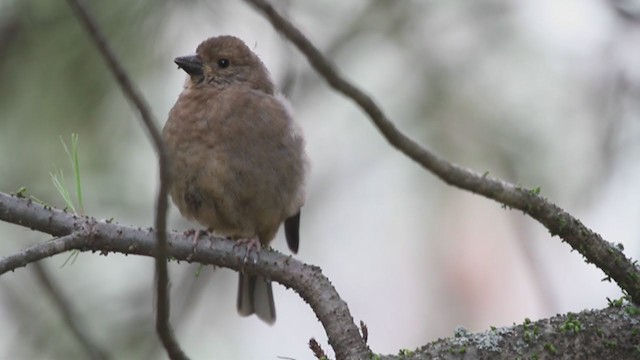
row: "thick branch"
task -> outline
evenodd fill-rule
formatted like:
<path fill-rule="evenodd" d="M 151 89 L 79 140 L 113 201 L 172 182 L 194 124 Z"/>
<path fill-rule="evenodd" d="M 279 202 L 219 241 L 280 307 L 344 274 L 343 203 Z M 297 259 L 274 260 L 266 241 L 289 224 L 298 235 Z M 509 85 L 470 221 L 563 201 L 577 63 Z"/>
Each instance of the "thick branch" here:
<path fill-rule="evenodd" d="M 256 262 L 244 262 L 244 251 L 242 247 L 237 247 L 235 241 L 219 238 L 200 238 L 194 252 L 193 243 L 184 234 L 168 232 L 168 254 L 177 261 L 190 261 L 229 268 L 251 274 L 260 274 L 295 290 L 311 307 L 322 324 L 338 359 L 367 359 L 370 353 L 359 334 L 348 308 L 328 279 L 323 275 L 320 268 L 304 264 L 289 256 L 273 251 L 261 250 Z M 30 200 L 0 193 L 0 221 L 6 221 L 56 236 L 62 236 L 73 233 L 78 240 L 70 246 L 48 246 L 48 242 L 38 244 L 48 251 L 39 251 L 44 255 L 30 260 L 34 261 L 74 248 L 84 251 L 115 252 L 148 256 L 154 256 L 155 252 L 154 242 L 155 232 L 151 229 L 136 228 L 79 216 L 36 204 Z M 5 266 L 9 271 L 25 264 L 24 262 L 14 263 L 12 268 Z"/>
<path fill-rule="evenodd" d="M 167 258 L 166 220 L 168 205 L 168 189 L 169 185 L 168 158 L 160 132 L 156 126 L 149 108 L 141 94 L 135 87 L 124 69 L 108 45 L 105 37 L 98 27 L 96 22 L 83 6 L 80 0 L 67 0 L 71 7 L 102 55 L 125 95 L 138 111 L 145 128 L 149 134 L 158 157 L 159 167 L 159 186 L 156 204 L 155 227 L 157 231 L 156 258 L 157 305 L 156 328 L 159 336 L 171 359 L 188 359 L 176 341 L 169 321 L 170 315 L 170 301 L 168 289 L 169 278 L 166 260 Z"/>
<path fill-rule="evenodd" d="M 484 359 L 501 360 L 524 359 L 591 359 L 606 360 L 633 359 L 638 357 L 640 344 L 638 338 L 640 318 L 640 308 L 630 305 L 625 305 L 599 310 L 590 310 L 575 314 L 558 315 L 552 318 L 533 322 L 526 319 L 522 324 L 494 329 L 480 333 L 470 333 L 462 328 L 457 328 L 453 337 L 439 340 L 426 345 L 414 351 L 404 351 L 402 356 L 382 356 L 379 360 L 440 359 L 444 360 L 455 359 Z"/>
<path fill-rule="evenodd" d="M 538 194 L 540 190 L 528 190 L 493 177 L 475 172 L 444 160 L 400 132 L 371 97 L 346 80 L 329 60 L 289 21 L 283 17 L 265 0 L 245 0 L 263 13 L 277 31 L 281 33 L 301 51 L 316 71 L 337 91 L 354 101 L 370 118 L 374 124 L 391 145 L 447 183 L 494 200 L 508 207 L 519 209 L 538 221 L 549 230 L 552 235 L 557 235 L 585 257 L 586 261 L 594 264 L 602 270 L 630 295 L 635 303 L 640 303 L 640 268 L 612 244 L 603 240 L 600 235 L 585 226 L 576 218 Z"/>

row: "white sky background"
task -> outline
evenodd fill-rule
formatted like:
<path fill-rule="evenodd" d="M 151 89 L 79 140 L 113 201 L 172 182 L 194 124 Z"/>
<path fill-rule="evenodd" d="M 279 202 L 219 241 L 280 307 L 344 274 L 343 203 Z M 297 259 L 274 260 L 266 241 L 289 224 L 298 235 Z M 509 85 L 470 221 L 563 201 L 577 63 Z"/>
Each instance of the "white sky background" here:
<path fill-rule="evenodd" d="M 625 244 L 627 255 L 638 259 L 638 172 L 635 166 L 637 125 L 622 124 L 632 129 L 614 138 L 615 160 L 601 158 L 599 146 L 602 122 L 611 121 L 592 101 L 608 74 L 619 69 L 633 80 L 639 78 L 630 65 L 638 62 L 637 36 L 621 31 L 616 16 L 603 0 L 538 0 L 491 7 L 504 13 L 504 30 L 514 34 L 496 45 L 477 33 L 482 25 L 464 2 L 409 2 L 411 31 L 394 39 L 383 31 L 392 14 L 380 13 L 364 25 L 363 35 L 332 58 L 344 74 L 369 93 L 404 132 L 453 162 L 532 188 L 540 185 L 543 194 L 609 240 Z M 478 331 L 562 313 L 606 306 L 606 297 L 620 297 L 617 286 L 599 281 L 605 276 L 534 221 L 489 200 L 447 186 L 390 147 L 356 106 L 312 75 L 295 85 L 291 96 L 297 119 L 305 131 L 312 164 L 302 222 L 300 260 L 321 267 L 348 305 L 356 321 L 363 320 L 369 327 L 369 344 L 374 352 L 393 353 L 451 335 L 456 324 Z M 313 357 L 305 344 L 315 336 L 329 352 L 324 331 L 307 305 L 293 292 L 274 284 L 278 321 L 271 327 L 254 318 L 240 318 L 235 311 L 237 275 L 231 271 L 204 269 L 208 276 L 192 280 L 207 287 L 189 317 L 177 329 L 177 337 L 193 359 L 276 359 L 278 355 L 304 360 Z M 296 75 L 309 73 L 309 64 L 277 34 L 262 17 L 242 3 L 218 5 L 203 2 L 191 9 L 174 11 L 162 36 L 171 55 L 153 78 L 146 79 L 140 84 L 161 124 L 181 89 L 185 75 L 172 64 L 172 57 L 193 53 L 198 43 L 206 37 L 221 34 L 236 34 L 258 53 L 278 82 L 290 66 Z M 123 120 L 105 125 L 105 133 L 126 134 L 127 142 L 113 149 L 120 159 L 118 176 L 88 175 L 86 194 L 108 183 L 123 183 L 121 192 L 132 204 L 109 203 L 92 209 L 99 218 L 115 216 L 124 223 L 150 225 L 155 192 L 155 157 L 130 109 L 111 108 L 122 96 L 116 92 L 105 103 L 105 111 L 123 114 Z M 119 317 L 131 316 L 119 299 L 131 289 L 152 286 L 153 260 L 111 255 L 105 257 L 83 254 L 73 266 L 60 269 L 70 291 L 92 288 L 80 308 L 87 312 L 108 298 L 107 308 L 119 309 L 119 316 L 100 315 L 115 327 Z M 288 10 L 294 22 L 321 49 L 342 33 L 368 1 L 334 2 L 329 5 L 295 4 Z M 425 79 L 436 79 L 440 73 L 451 90 L 443 99 Z M 175 206 L 171 211 L 171 228 L 184 229 L 196 226 L 182 221 Z M 288 253 L 281 233 L 272 245 L 281 252 Z M 174 283 L 186 265 L 171 266 Z M 438 110 L 419 108 L 435 98 Z M 11 236 L 28 236 L 29 230 L 10 230 Z M 90 286 L 97 281 L 105 285 L 96 290 Z M 183 296 L 173 293 L 174 306 Z"/>

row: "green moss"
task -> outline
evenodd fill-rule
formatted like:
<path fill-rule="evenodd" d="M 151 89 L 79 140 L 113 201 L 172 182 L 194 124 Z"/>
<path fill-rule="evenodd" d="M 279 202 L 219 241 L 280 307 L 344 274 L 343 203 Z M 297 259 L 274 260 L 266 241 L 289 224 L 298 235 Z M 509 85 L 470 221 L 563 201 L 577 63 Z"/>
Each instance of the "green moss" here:
<path fill-rule="evenodd" d="M 399 351 L 399 355 L 402 356 L 411 356 L 413 355 L 413 351 L 406 349 L 402 349 Z"/>
<path fill-rule="evenodd" d="M 616 348 L 618 344 L 616 339 L 611 339 L 613 340 L 603 340 L 603 345 L 608 348 L 612 349 Z"/>
<path fill-rule="evenodd" d="M 613 299 L 613 300 L 607 297 L 606 299 L 607 299 L 608 306 L 611 307 L 621 308 L 624 302 L 624 298 L 622 297 L 618 299 Z"/>
<path fill-rule="evenodd" d="M 567 318 L 564 323 L 559 327 L 562 332 L 569 331 L 573 332 L 575 334 L 579 332 L 583 329 L 582 325 L 578 319 L 576 318 L 574 314 L 570 313 L 568 315 L 567 313 Z"/>
<path fill-rule="evenodd" d="M 559 232 L 562 232 L 565 227 L 567 224 L 566 219 L 560 216 L 558 222 Z"/>
<path fill-rule="evenodd" d="M 532 322 L 529 318 L 525 318 L 522 327 L 523 325 L 523 340 L 527 343 L 529 343 L 533 341 L 539 334 L 539 329 L 537 325 L 537 324 L 532 323 Z"/>
<path fill-rule="evenodd" d="M 630 304 L 625 308 L 626 313 L 631 316 L 636 316 L 640 315 L 640 308 L 634 305 Z"/>
<path fill-rule="evenodd" d="M 544 349 L 553 354 L 557 354 L 557 349 L 554 344 L 549 343 L 545 343 L 544 345 Z"/>
<path fill-rule="evenodd" d="M 20 187 L 18 191 L 16 192 L 15 196 L 18 198 L 25 198 L 25 195 L 27 191 L 27 188 L 25 187 Z"/>

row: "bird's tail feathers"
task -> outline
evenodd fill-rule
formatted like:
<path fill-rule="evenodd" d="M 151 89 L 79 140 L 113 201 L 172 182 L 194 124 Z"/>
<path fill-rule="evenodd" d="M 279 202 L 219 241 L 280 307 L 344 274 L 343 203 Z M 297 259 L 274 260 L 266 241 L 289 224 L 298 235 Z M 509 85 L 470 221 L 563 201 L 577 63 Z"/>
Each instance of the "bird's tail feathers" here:
<path fill-rule="evenodd" d="M 239 273 L 239 282 L 237 304 L 237 308 L 240 315 L 244 316 L 248 316 L 255 313 L 260 319 L 270 325 L 274 323 L 276 318 L 275 305 L 273 296 L 272 283 L 265 278 L 260 276 Z"/>

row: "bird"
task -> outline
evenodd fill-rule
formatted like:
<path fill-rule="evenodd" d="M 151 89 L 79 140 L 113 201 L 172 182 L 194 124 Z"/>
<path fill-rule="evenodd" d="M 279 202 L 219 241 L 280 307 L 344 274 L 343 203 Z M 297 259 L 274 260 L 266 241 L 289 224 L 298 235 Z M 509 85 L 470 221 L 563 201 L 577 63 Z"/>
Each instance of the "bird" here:
<path fill-rule="evenodd" d="M 301 128 L 294 120 L 290 104 L 276 89 L 267 68 L 255 53 L 239 38 L 229 35 L 210 37 L 198 45 L 195 55 L 176 57 L 174 62 L 188 74 L 183 89 L 170 111 L 162 132 L 169 160 L 169 192 L 173 202 L 186 219 L 193 220 L 215 233 L 247 245 L 247 252 L 270 244 L 283 222 L 288 248 L 295 254 L 299 249 L 300 210 L 305 200 L 305 181 L 309 163 Z M 276 317 L 271 281 L 259 275 L 250 275 L 240 271 L 237 301 L 237 310 L 241 316 L 255 315 L 268 324 L 274 324 Z"/>

